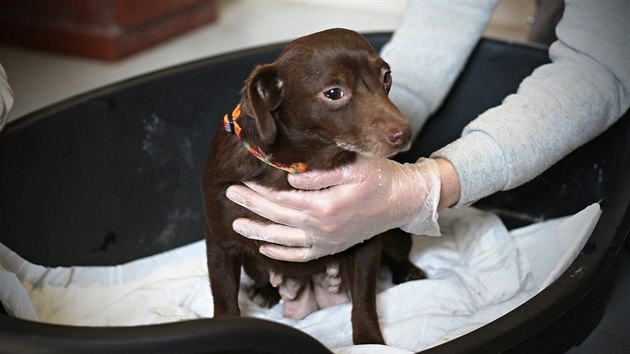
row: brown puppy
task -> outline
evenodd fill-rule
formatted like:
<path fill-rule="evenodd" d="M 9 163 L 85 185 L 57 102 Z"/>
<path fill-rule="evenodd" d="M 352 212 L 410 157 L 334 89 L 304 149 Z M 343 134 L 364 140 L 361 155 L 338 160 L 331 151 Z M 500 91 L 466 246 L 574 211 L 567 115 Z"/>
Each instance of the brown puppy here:
<path fill-rule="evenodd" d="M 351 162 L 360 154 L 389 157 L 409 147 L 411 130 L 405 118 L 387 97 L 392 81 L 389 67 L 362 36 L 352 31 L 341 29 L 332 29 L 300 38 L 288 44 L 274 63 L 256 67 L 245 82 L 240 103 L 231 115 L 224 117 L 224 129 L 217 132 L 211 146 L 202 184 L 207 221 L 206 232 L 208 264 L 215 316 L 239 316 L 238 295 L 241 265 L 254 282 L 250 294 L 260 303 L 271 306 L 283 298 L 285 316 L 301 318 L 318 308 L 343 302 L 343 294 L 351 293 L 352 306 L 353 343 L 384 343 L 378 322 L 375 303 L 377 272 L 381 260 L 391 268 L 394 283 L 424 278 L 425 274 L 408 260 L 412 239 L 399 230 L 394 230 L 355 246 L 344 252 L 303 263 L 282 262 L 265 257 L 258 252 L 260 242 L 241 237 L 232 230 L 233 219 L 244 217 L 261 220 L 258 216 L 231 202 L 225 196 L 226 187 L 245 181 L 252 181 L 277 189 L 292 189 L 287 182 L 287 173 L 303 172 L 307 169 L 331 169 Z"/>

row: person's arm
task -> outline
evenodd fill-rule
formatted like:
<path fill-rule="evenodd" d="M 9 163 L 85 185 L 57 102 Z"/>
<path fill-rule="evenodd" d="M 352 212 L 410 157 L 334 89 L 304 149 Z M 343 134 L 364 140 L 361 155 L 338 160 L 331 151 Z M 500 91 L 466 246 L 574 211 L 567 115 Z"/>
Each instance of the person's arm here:
<path fill-rule="evenodd" d="M 630 2 L 622 0 L 598 2 L 582 1 L 567 1 L 565 8 L 565 13 L 556 30 L 558 40 L 550 47 L 549 52 L 552 63 L 539 67 L 521 83 L 516 93 L 507 97 L 502 104 L 482 114 L 465 128 L 461 138 L 431 155 L 437 158 L 443 158 L 451 162 L 460 180 L 461 194 L 457 206 L 468 205 L 497 191 L 514 188 L 534 178 L 570 152 L 601 133 L 617 120 L 630 106 L 630 26 Z"/>
<path fill-rule="evenodd" d="M 8 82 L 6 73 L 0 63 L 0 131 L 2 131 L 14 102 L 13 96 L 13 92 Z"/>
<path fill-rule="evenodd" d="M 493 0 L 463 2 L 459 1 L 410 1 L 399 25 L 391 39 L 381 50 L 381 56 L 392 67 L 393 85 L 389 95 L 392 100 L 408 119 L 416 136 L 429 116 L 437 110 L 459 75 L 487 25 L 498 0 Z"/>
<path fill-rule="evenodd" d="M 460 189 L 459 178 L 452 164 L 448 160 L 437 158 L 435 160 L 438 167 L 440 179 L 440 195 L 437 207 L 437 212 L 457 204 L 460 198 Z"/>

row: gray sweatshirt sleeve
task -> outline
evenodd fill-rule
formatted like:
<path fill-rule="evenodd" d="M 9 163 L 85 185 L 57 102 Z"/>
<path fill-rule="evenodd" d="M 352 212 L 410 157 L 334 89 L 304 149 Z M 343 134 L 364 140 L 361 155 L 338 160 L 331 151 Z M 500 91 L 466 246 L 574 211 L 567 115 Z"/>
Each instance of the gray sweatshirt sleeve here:
<path fill-rule="evenodd" d="M 7 119 L 14 102 L 13 97 L 13 92 L 10 86 L 9 86 L 6 73 L 0 63 L 0 130 L 1 132 Z"/>
<path fill-rule="evenodd" d="M 630 2 L 626 0 L 606 0 L 602 1 L 566 1 L 564 15 L 556 29 L 558 39 L 549 49 L 551 63 L 538 68 L 521 83 L 516 93 L 506 97 L 502 104 L 483 113 L 467 126 L 458 140 L 435 152 L 432 156 L 445 158 L 453 164 L 460 180 L 461 196 L 457 206 L 468 205 L 497 191 L 511 189 L 531 180 L 576 148 L 592 139 L 613 124 L 630 107 Z"/>
<path fill-rule="evenodd" d="M 463 68 L 469 56 L 484 31 L 498 0 L 466 1 L 409 1 L 404 15 L 390 42 L 382 49 L 381 56 L 392 67 L 393 85 L 389 95 L 392 100 L 409 120 L 415 135 L 419 132 L 426 120 L 440 105 Z"/>

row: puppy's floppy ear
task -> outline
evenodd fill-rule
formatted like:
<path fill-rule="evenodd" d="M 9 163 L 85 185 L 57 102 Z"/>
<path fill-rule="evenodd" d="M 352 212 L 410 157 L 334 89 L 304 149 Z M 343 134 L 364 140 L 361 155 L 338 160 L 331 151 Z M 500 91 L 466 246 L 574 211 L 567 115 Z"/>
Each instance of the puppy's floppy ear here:
<path fill-rule="evenodd" d="M 277 133 L 277 127 L 271 112 L 277 109 L 281 102 L 282 92 L 281 83 L 279 79 L 277 70 L 274 64 L 264 64 L 256 67 L 246 81 L 244 89 L 244 95 L 251 109 L 255 119 L 260 137 L 263 143 L 269 145 L 275 141 Z"/>

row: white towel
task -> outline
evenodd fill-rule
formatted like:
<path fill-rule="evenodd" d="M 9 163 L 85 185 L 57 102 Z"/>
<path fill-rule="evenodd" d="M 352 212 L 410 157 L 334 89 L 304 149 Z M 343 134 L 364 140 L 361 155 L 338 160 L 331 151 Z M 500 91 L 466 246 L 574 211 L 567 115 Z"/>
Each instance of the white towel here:
<path fill-rule="evenodd" d="M 282 318 L 280 304 L 271 309 L 263 309 L 252 303 L 242 291 L 239 300 L 243 314 L 288 324 L 313 336 L 337 353 L 408 353 L 425 349 L 460 336 L 484 325 L 512 310 L 536 294 L 560 275 L 575 258 L 592 232 L 601 212 L 599 204 L 593 204 L 575 215 L 543 222 L 509 232 L 496 215 L 471 208 L 449 210 L 439 215 L 443 236 L 438 238 L 415 236 L 411 259 L 428 273 L 430 279 L 410 282 L 395 286 L 389 281 L 387 272 L 382 272 L 379 282 L 378 309 L 380 324 L 388 346 L 372 345 L 353 346 L 351 338 L 350 303 L 317 311 L 300 321 Z M 207 275 L 204 242 L 200 241 L 174 250 L 118 266 L 49 268 L 31 264 L 0 243 L 0 300 L 10 314 L 17 317 L 50 323 L 90 326 L 125 326 L 171 322 L 180 320 L 212 317 L 213 310 Z M 246 285 L 251 281 L 244 275 L 241 281 Z"/>

